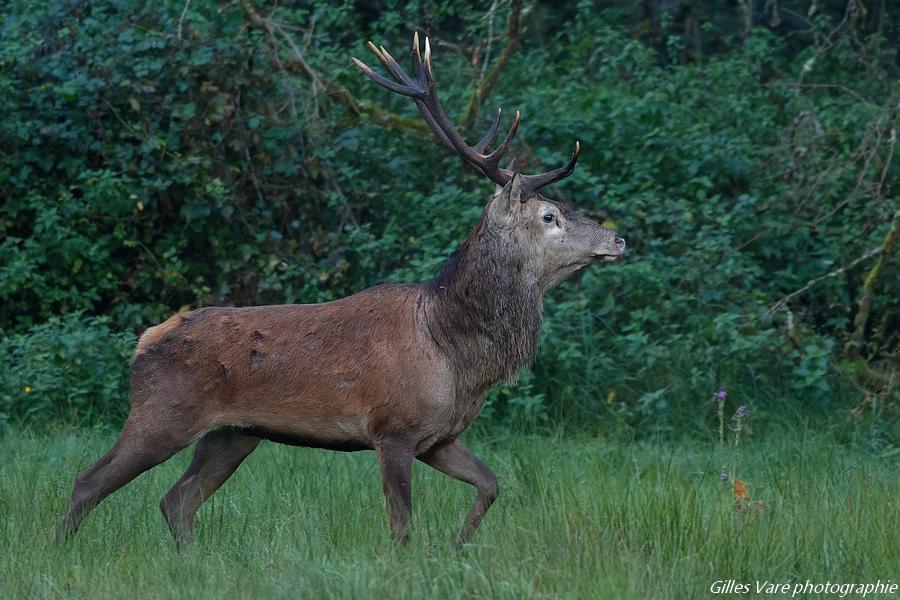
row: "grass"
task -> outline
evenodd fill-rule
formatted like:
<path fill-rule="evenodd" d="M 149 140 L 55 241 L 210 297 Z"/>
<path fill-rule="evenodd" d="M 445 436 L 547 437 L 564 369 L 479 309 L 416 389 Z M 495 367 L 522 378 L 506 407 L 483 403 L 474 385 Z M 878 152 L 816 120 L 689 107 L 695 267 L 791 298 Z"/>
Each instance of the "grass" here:
<path fill-rule="evenodd" d="M 158 508 L 159 499 L 187 465 L 191 451 L 185 451 L 113 495 L 90 516 L 70 545 L 58 549 L 51 542 L 53 529 L 64 508 L 75 472 L 100 456 L 115 439 L 108 433 L 77 430 L 49 436 L 10 432 L 0 439 L 0 597 L 136 598 L 429 598 L 711 598 L 710 587 L 715 580 L 846 582 L 897 581 L 900 552 L 900 481 L 897 457 L 880 457 L 843 448 L 827 436 L 801 431 L 742 444 L 737 475 L 747 483 L 752 500 L 764 502 L 764 508 L 736 511 L 732 486 L 719 480 L 720 465 L 733 459 L 728 451 L 702 443 L 632 443 L 603 439 L 500 436 L 471 443 L 500 476 L 502 495 L 467 548 L 453 552 L 450 541 L 473 497 L 471 489 L 419 464 L 415 466 L 413 540 L 405 549 L 390 545 L 373 453 L 344 454 L 263 444 L 197 516 L 197 544 L 185 553 L 176 552 Z"/>

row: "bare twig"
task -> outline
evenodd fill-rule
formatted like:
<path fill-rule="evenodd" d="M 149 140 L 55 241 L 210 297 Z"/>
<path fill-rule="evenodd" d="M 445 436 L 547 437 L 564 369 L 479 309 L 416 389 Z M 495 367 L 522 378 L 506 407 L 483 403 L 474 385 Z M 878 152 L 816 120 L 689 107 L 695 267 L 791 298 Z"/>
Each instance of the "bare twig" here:
<path fill-rule="evenodd" d="M 177 28 L 177 39 L 180 40 L 182 39 L 183 26 L 186 16 L 188 10 L 190 5 L 191 0 L 186 0 L 178 21 Z"/>
<path fill-rule="evenodd" d="M 773 230 L 773 227 L 766 227 L 761 229 L 749 239 L 743 242 L 734 248 L 733 252 L 736 253 L 740 251 L 749 246 L 758 240 L 767 235 Z"/>
<path fill-rule="evenodd" d="M 887 122 L 883 125 L 878 121 L 869 126 L 859 147 L 851 157 L 851 164 L 855 163 L 860 157 L 864 156 L 863 164 L 858 173 L 853 190 L 848 197 L 841 201 L 830 211 L 826 215 L 818 217 L 812 225 L 817 226 L 829 219 L 846 205 L 857 198 L 864 187 L 870 166 L 878 156 L 882 148 L 882 140 L 886 140 L 888 147 L 887 156 L 882 162 L 880 178 L 876 173 L 866 187 L 870 196 L 879 200 L 883 199 L 883 187 L 885 179 L 893 158 L 896 141 L 896 133 L 894 125 L 899 107 L 895 107 L 890 113 Z M 869 142 L 874 136 L 874 143 Z M 877 178 L 877 183 L 873 180 Z"/>
<path fill-rule="evenodd" d="M 842 29 L 847 22 L 850 7 L 849 3 L 842 20 L 829 32 L 821 40 L 814 28 L 813 34 L 816 39 L 816 48 L 813 56 L 806 60 L 801 70 L 798 80 L 797 92 L 799 96 L 799 91 L 804 85 L 804 79 L 807 73 L 812 71 L 813 67 L 820 57 L 830 50 L 836 44 L 833 40 L 834 36 Z"/>
<path fill-rule="evenodd" d="M 510 11 L 507 21 L 507 30 L 506 35 L 507 43 L 494 66 L 484 77 L 480 77 L 473 88 L 466 111 L 460 123 L 460 127 L 465 130 L 471 127 L 476 117 L 479 108 L 495 86 L 503 69 L 513 56 L 521 44 L 522 36 L 524 32 L 522 25 L 522 0 L 511 0 Z"/>
<path fill-rule="evenodd" d="M 247 163 L 250 177 L 252 183 L 257 196 L 258 201 L 262 204 L 264 201 L 264 197 L 258 180 L 256 174 L 255 168 L 248 148 L 245 146 L 243 150 L 244 157 Z"/>
<path fill-rule="evenodd" d="M 296 117 L 298 113 L 296 106 L 296 99 L 293 87 L 288 84 L 287 88 L 291 117 Z M 287 68 L 281 60 L 277 52 L 273 52 L 273 59 L 276 65 L 283 74 L 288 75 L 289 73 Z"/>
<path fill-rule="evenodd" d="M 875 143 L 865 154 L 865 160 L 857 176 L 854 187 L 850 194 L 841 201 L 837 203 L 833 209 L 823 216 L 818 217 L 813 223 L 813 227 L 818 226 L 823 222 L 828 220 L 848 204 L 859 196 L 865 182 L 865 178 L 873 158 L 877 155 L 880 148 L 880 139 L 876 137 Z"/>
<path fill-rule="evenodd" d="M 843 266 L 822 276 L 812 279 L 799 289 L 787 295 L 773 305 L 765 314 L 765 318 L 769 318 L 773 315 L 791 300 L 805 292 L 818 283 L 826 279 L 836 277 L 854 267 L 858 264 L 882 252 L 883 248 L 881 245 L 870 250 L 863 255 Z"/>
<path fill-rule="evenodd" d="M 888 139 L 889 146 L 889 150 L 887 158 L 883 164 L 881 176 L 875 190 L 875 194 L 879 196 L 883 195 L 884 184 L 888 171 L 888 170 L 893 158 L 897 137 L 896 128 L 891 127 Z"/>
<path fill-rule="evenodd" d="M 875 107 L 876 103 L 868 99 L 846 86 L 840 84 L 824 83 L 794 83 L 778 82 L 777 86 L 782 86 L 794 88 L 798 90 L 825 89 L 829 89 L 839 91 L 847 94 L 867 105 Z M 776 84 L 766 84 L 771 88 L 776 87 Z"/>
<path fill-rule="evenodd" d="M 118 121 L 129 131 L 133 133 L 140 133 L 137 129 L 129 124 L 122 118 L 120 114 L 113 105 L 109 102 L 107 98 L 101 96 L 101 99 L 111 111 Z"/>
<path fill-rule="evenodd" d="M 323 89 L 330 98 L 345 106 L 355 116 L 367 115 L 374 124 L 390 128 L 407 130 L 423 138 L 429 138 L 430 134 L 425 124 L 417 120 L 363 104 L 344 87 L 332 81 L 325 80 L 306 60 L 302 52 L 283 26 L 260 14 L 253 5 L 252 0 L 241 0 L 242 5 L 252 25 L 264 32 L 267 41 L 273 53 L 278 54 L 286 42 L 289 49 L 290 58 L 282 63 L 286 71 L 301 74 L 308 78 L 316 89 Z"/>
<path fill-rule="evenodd" d="M 858 356 L 864 340 L 866 326 L 871 307 L 875 287 L 885 267 L 892 257 L 894 248 L 900 235 L 900 210 L 896 210 L 891 227 L 885 236 L 879 250 L 882 255 L 867 275 L 864 281 L 862 294 L 860 298 L 858 311 L 854 319 L 854 330 L 844 348 L 844 356 L 850 358 Z"/>
<path fill-rule="evenodd" d="M 491 52 L 494 39 L 494 25 L 496 13 L 500 0 L 493 0 L 491 5 L 484 17 L 488 24 L 488 34 L 483 55 L 483 62 L 481 71 L 479 75 L 479 79 L 483 79 L 487 71 L 491 56 Z"/>

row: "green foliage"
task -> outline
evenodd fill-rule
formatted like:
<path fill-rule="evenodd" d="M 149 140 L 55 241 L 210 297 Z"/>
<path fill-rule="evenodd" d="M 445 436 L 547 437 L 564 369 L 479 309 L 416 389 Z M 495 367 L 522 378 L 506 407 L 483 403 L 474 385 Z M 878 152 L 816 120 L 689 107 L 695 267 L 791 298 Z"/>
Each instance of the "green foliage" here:
<path fill-rule="evenodd" d="M 84 424 L 94 424 L 107 420 L 120 420 L 126 415 L 129 404 L 126 380 L 129 361 L 136 341 L 133 334 L 111 330 L 108 317 L 83 317 L 79 312 L 62 318 L 54 317 L 24 333 L 4 337 L 0 342 L 0 424 L 13 417 L 28 424 L 44 424 L 51 419 L 61 419 Z"/>
<path fill-rule="evenodd" d="M 527 10 L 524 43 L 506 65 L 474 129 L 483 128 L 494 105 L 523 111 L 523 128 L 514 150 L 526 170 L 561 164 L 576 138 L 584 149 L 577 171 L 558 191 L 579 208 L 607 218 L 630 242 L 626 261 L 592 269 L 549 294 L 540 358 L 516 385 L 492 391 L 486 413 L 496 421 L 668 432 L 707 426 L 710 391 L 723 387 L 756 409 L 776 413 L 845 409 L 858 402 L 861 369 L 838 359 L 852 327 L 868 262 L 817 283 L 769 319 L 765 310 L 785 295 L 855 259 L 880 244 L 896 205 L 898 171 L 892 153 L 898 101 L 895 9 L 845 19 L 841 2 L 821 2 L 812 21 L 766 13 L 766 26 L 747 31 L 739 7 L 706 0 L 680 4 L 667 15 L 643 14 L 636 4 L 612 1 L 535 5 Z M 412 118 L 412 103 L 373 86 L 347 66 L 367 38 L 384 42 L 399 58 L 413 28 L 430 31 L 444 104 L 451 113 L 467 106 L 473 82 L 504 43 L 477 44 L 503 32 L 509 4 L 436 2 L 366 5 L 358 10 L 321 1 L 257 7 L 285 28 L 320 80 L 313 86 L 282 35 L 277 50 L 237 3 L 192 2 L 181 20 L 184 2 L 72 3 L 12 3 L 0 26 L 0 329 L 5 337 L 2 369 L 24 386 L 31 373 L 9 358 L 56 330 L 78 349 L 115 331 L 137 332 L 177 310 L 204 305 L 325 301 L 383 282 L 429 279 L 475 223 L 491 187 L 431 141 L 369 123 L 371 115 L 341 100 L 327 81 L 343 87 L 364 107 L 378 106 Z M 99 377 L 64 370 L 34 412 L 18 396 L 4 395 L 3 413 L 14 419 L 115 417 L 127 392 L 124 351 L 98 347 L 97 372 L 109 375 L 85 413 L 69 400 L 69 389 L 94 390 Z M 900 328 L 898 269 L 886 269 L 875 289 L 862 360 L 889 380 Z M 895 414 L 900 391 L 864 380 L 888 414 Z M 805 3 L 783 2 L 792 15 L 808 14 Z"/>

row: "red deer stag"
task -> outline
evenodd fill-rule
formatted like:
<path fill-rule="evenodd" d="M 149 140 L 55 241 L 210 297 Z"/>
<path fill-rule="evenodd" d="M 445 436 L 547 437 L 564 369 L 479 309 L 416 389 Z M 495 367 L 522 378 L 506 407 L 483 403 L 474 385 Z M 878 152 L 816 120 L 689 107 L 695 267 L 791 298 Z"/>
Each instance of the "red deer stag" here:
<path fill-rule="evenodd" d="M 542 321 L 542 297 L 546 290 L 593 261 L 613 261 L 624 251 L 624 239 L 565 205 L 536 193 L 538 189 L 567 177 L 575 167 L 580 145 L 565 166 L 543 174 L 525 175 L 499 165 L 519 126 L 519 114 L 497 150 L 487 150 L 500 124 L 500 110 L 486 135 L 474 146 L 467 145 L 443 111 L 436 94 L 428 39 L 421 56 L 417 34 L 413 44 L 414 77 L 409 76 L 384 48 L 369 47 L 395 80 L 385 78 L 354 58 L 355 64 L 379 85 L 413 99 L 429 127 L 443 143 L 498 186 L 467 239 L 432 281 L 422 284 L 381 285 L 336 301 L 311 305 L 286 305 L 237 308 L 211 307 L 178 314 L 140 336 L 131 368 L 132 409 L 117 442 L 104 457 L 77 475 L 68 508 L 57 530 L 58 541 L 70 536 L 93 507 L 117 489 L 197 440 L 196 450 L 188 469 L 161 501 L 161 509 L 178 544 L 190 543 L 195 512 L 230 476 L 263 439 L 294 445 L 346 451 L 375 450 L 393 538 L 406 542 L 411 511 L 411 471 L 414 458 L 476 488 L 477 496 L 455 541 L 462 545 L 499 493 L 495 475 L 457 439 L 479 414 L 486 390 L 513 375 L 534 358 Z"/>

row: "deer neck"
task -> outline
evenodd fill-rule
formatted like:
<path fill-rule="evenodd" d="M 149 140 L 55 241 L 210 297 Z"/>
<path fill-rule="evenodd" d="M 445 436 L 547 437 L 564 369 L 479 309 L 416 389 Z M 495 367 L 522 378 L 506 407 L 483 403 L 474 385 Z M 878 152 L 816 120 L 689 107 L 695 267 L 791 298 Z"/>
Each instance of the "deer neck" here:
<path fill-rule="evenodd" d="M 460 387 L 470 393 L 480 394 L 497 382 L 511 378 L 534 359 L 542 322 L 542 289 L 539 283 L 538 256 L 520 252 L 521 248 L 497 232 L 486 231 L 482 224 L 474 230 L 466 241 L 444 266 L 440 274 L 427 285 L 426 325 L 433 340 L 450 358 Z"/>

